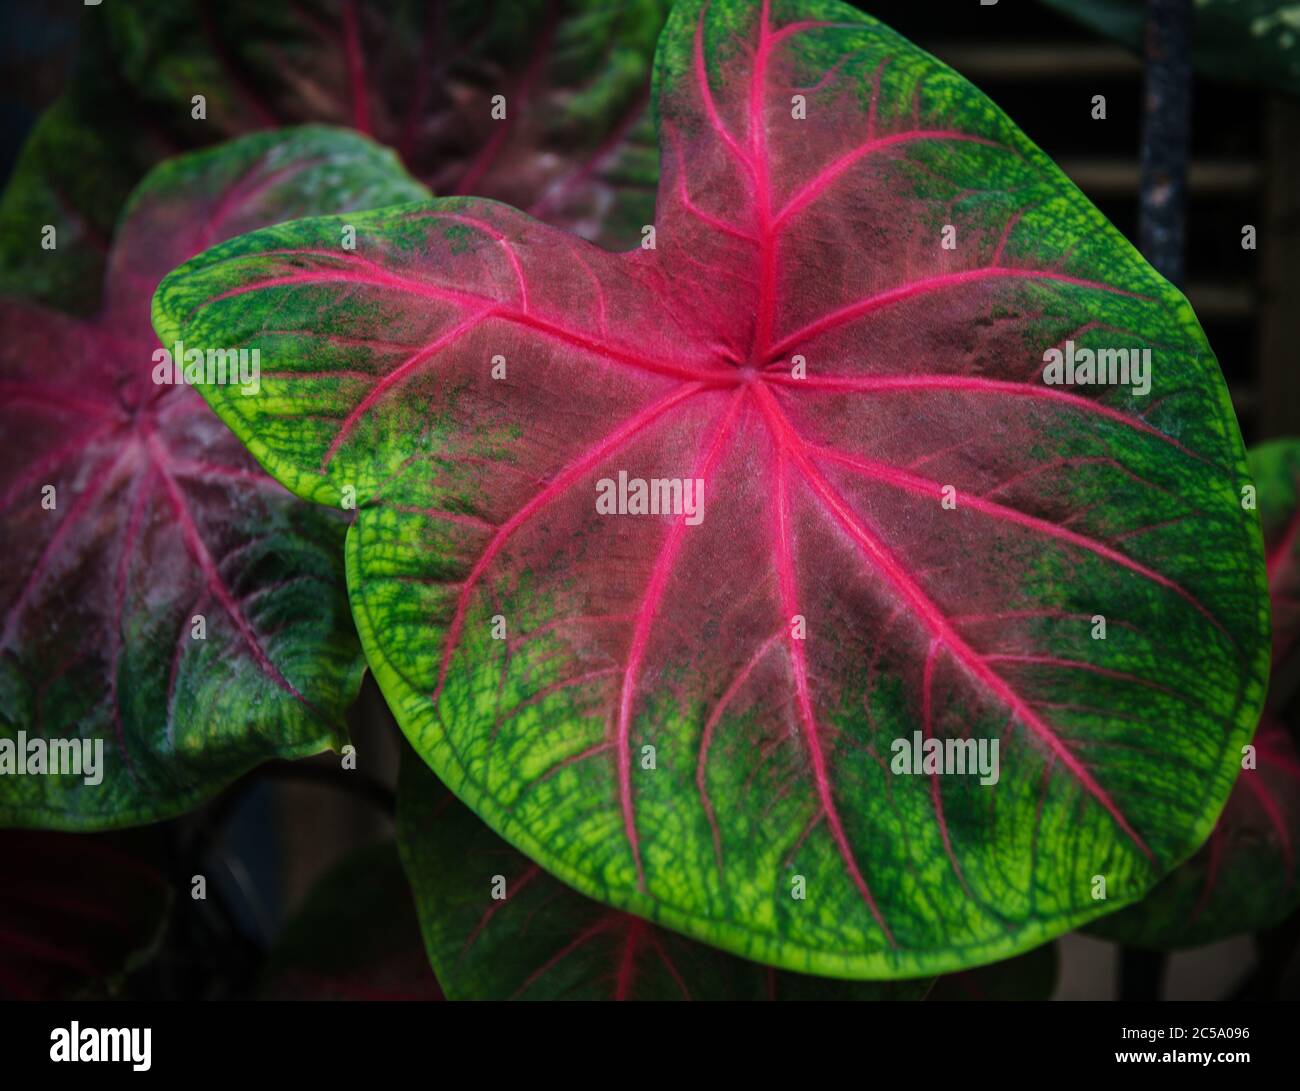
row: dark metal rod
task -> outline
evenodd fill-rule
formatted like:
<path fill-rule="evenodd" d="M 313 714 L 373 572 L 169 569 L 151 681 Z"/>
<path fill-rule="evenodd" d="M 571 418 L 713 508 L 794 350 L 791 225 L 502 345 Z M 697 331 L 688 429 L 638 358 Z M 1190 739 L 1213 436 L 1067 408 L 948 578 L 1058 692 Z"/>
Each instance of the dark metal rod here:
<path fill-rule="evenodd" d="M 1147 0 L 1144 51 L 1144 90 L 1142 106 L 1139 247 L 1153 267 L 1175 285 L 1183 285 L 1185 268 L 1186 179 L 1190 140 L 1192 0 Z M 1123 947 L 1120 952 L 1120 999 L 1134 1001 L 1148 1001 L 1160 998 L 1166 961 L 1163 954 Z"/>
<path fill-rule="evenodd" d="M 1139 247 L 1150 263 L 1166 278 L 1180 287 L 1184 276 L 1184 234 L 1186 203 L 1186 178 L 1190 139 L 1192 0 L 1146 0 L 1144 91 L 1142 110 Z"/>

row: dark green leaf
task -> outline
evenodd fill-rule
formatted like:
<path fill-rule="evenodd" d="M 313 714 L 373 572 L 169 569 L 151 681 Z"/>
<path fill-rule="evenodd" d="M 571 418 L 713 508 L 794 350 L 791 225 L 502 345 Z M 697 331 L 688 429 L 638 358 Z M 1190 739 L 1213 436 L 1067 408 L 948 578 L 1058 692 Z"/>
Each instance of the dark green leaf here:
<path fill-rule="evenodd" d="M 411 173 L 440 193 L 471 193 L 505 200 L 614 249 L 633 245 L 653 216 L 654 136 L 648 112 L 650 58 L 667 0 L 305 0 L 290 5 L 253 0 L 113 0 L 84 10 L 80 55 L 71 87 L 32 133 L 15 180 L 0 203 L 0 286 L 67 310 L 92 311 L 109 237 L 126 194 L 151 166 L 167 156 L 263 129 L 313 122 L 354 127 L 398 151 Z M 41 249 L 41 229 L 48 223 L 58 230 L 57 262 Z M 492 117 L 495 95 L 505 96 L 505 118 Z M 205 118 L 193 117 L 195 95 L 203 95 Z"/>
<path fill-rule="evenodd" d="M 346 524 L 343 514 L 303 505 L 265 475 L 192 387 L 157 384 L 157 342 L 150 325 L 150 299 L 160 278 L 173 264 L 232 234 L 307 213 L 409 199 L 426 192 L 402 171 L 392 153 L 349 131 L 310 128 L 255 136 L 159 166 L 136 192 L 113 243 L 102 309 L 83 320 L 11 298 L 0 298 L 1 552 L 6 560 L 0 582 L 0 823 L 88 829 L 152 821 L 190 808 L 263 759 L 314 754 L 344 742 L 343 713 L 357 692 L 364 666 L 348 614 L 340 555 Z M 190 349 L 234 351 L 245 346 L 222 340 L 190 343 Z"/>

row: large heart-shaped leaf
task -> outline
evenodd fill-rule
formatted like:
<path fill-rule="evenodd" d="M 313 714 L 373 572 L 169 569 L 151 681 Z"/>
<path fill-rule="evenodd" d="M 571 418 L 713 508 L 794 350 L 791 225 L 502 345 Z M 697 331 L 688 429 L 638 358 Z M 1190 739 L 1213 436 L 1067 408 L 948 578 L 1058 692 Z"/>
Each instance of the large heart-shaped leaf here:
<path fill-rule="evenodd" d="M 316 753 L 345 739 L 341 715 L 356 693 L 364 666 L 347 613 L 340 556 L 344 517 L 301 504 L 263 473 L 190 386 L 155 385 L 155 340 L 148 305 L 160 277 L 176 262 L 236 233 L 307 212 L 387 203 L 426 192 L 402 171 L 393 154 L 350 132 L 307 127 L 291 134 L 264 134 L 172 161 L 153 172 L 132 200 L 114 243 L 102 313 L 86 321 L 11 299 L 0 300 L 0 425 L 3 429 L 0 549 L 7 561 L 0 579 L 0 775 L 0 810 L 0 823 L 90 828 L 151 820 L 186 809 L 260 760 Z M 78 759 L 103 752 L 95 770 L 53 774 L 51 742 L 79 740 Z M 45 753 L 46 771 L 17 775 L 33 766 L 15 752 Z"/>
<path fill-rule="evenodd" d="M 129 190 L 150 166 L 168 155 L 259 130 L 311 122 L 353 127 L 398 151 L 410 172 L 440 193 L 471 193 L 503 199 L 612 248 L 631 246 L 652 218 L 656 170 L 648 101 L 650 59 L 667 0 L 319 0 L 283 5 L 254 0 L 117 0 L 86 10 L 76 74 L 66 95 L 37 128 L 24 151 L 25 184 L 13 187 L 0 206 L 0 283 L 66 310 L 69 298 L 93 297 L 107 237 Z M 45 224 L 58 228 L 58 261 L 39 249 Z M 195 119 L 194 95 L 203 95 L 205 118 Z"/>
<path fill-rule="evenodd" d="M 889 983 L 845 982 L 776 970 L 732 956 L 580 895 L 507 844 L 438 782 L 416 755 L 403 756 L 398 801 L 398 843 L 412 889 L 429 957 L 450 999 L 685 1000 L 909 1000 L 925 998 L 933 983 L 931 978 Z"/>
<path fill-rule="evenodd" d="M 1300 633 L 1300 441 L 1286 440 L 1264 444 L 1250 451 L 1250 467 L 1257 484 L 1259 509 L 1264 532 L 1273 623 L 1273 681 L 1266 709 L 1231 796 L 1207 843 L 1137 904 L 1099 922 L 1093 929 L 1099 934 L 1137 947 L 1168 948 L 1199 946 L 1237 934 L 1264 929 L 1282 920 L 1300 904 L 1300 884 L 1295 857 L 1300 848 L 1300 754 L 1284 720 L 1295 678 L 1297 637 Z"/>
<path fill-rule="evenodd" d="M 915 977 L 1006 957 L 1138 897 L 1209 835 L 1258 714 L 1267 668 L 1267 603 L 1258 517 L 1240 505 L 1246 460 L 1220 373 L 1190 308 L 995 106 L 956 74 L 873 20 L 832 1 L 763 5 L 717 0 L 675 7 L 655 61 L 662 156 L 655 247 L 613 256 L 495 202 L 453 198 L 357 217 L 358 251 L 339 251 L 337 219 L 297 222 L 230 242 L 170 275 L 154 301 L 161 335 L 257 344 L 278 371 L 254 399 L 206 393 L 269 470 L 301 495 L 329 503 L 353 487 L 362 506 L 348 536 L 349 592 L 368 659 L 407 736 L 445 782 L 510 842 L 578 890 L 753 959 L 830 976 Z M 1044 383 L 1045 353 L 1077 349 L 1151 349 L 1150 391 Z M 932 736 L 956 758 L 1001 747 L 1001 778 L 906 772 L 901 761 Z M 631 482 L 678 482 L 673 517 L 638 515 Z"/>
<path fill-rule="evenodd" d="M 1292 0 L 1194 0 L 1193 55 L 1196 70 L 1213 77 L 1240 83 L 1269 86 L 1293 94 L 1300 94 L 1300 6 Z M 1147 8 L 1146 0 L 1043 0 L 1047 5 L 1137 50 L 1142 45 Z"/>

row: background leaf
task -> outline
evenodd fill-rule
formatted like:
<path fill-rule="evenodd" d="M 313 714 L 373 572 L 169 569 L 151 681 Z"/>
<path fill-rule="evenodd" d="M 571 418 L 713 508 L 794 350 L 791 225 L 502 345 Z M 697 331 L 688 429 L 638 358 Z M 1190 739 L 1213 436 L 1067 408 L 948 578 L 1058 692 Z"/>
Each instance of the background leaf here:
<path fill-rule="evenodd" d="M 1291 0 L 1193 0 L 1193 61 L 1197 70 L 1209 76 L 1243 84 L 1268 86 L 1291 94 L 1300 94 L 1300 7 Z M 1043 0 L 1047 5 L 1070 16 L 1082 24 L 1138 50 L 1142 46 L 1145 11 L 1144 0 Z"/>
<path fill-rule="evenodd" d="M 1295 692 L 1280 691 L 1277 685 L 1294 686 L 1294 678 L 1288 676 L 1300 650 L 1297 641 L 1300 636 L 1300 440 L 1284 439 L 1258 445 L 1250 451 L 1250 465 L 1258 490 L 1258 505 L 1264 533 L 1272 612 L 1273 654 L 1273 679 L 1270 691 L 1270 707 L 1281 714 Z"/>
<path fill-rule="evenodd" d="M 0 830 L 0 857 L 4 862 L 4 882 L 0 886 L 0 1000 L 100 999 L 112 994 L 118 977 L 133 967 L 159 939 L 173 900 L 171 884 L 154 865 L 159 837 L 141 830 L 126 834 L 76 835 L 52 832 Z"/>
<path fill-rule="evenodd" d="M 353 127 L 398 150 L 411 173 L 440 193 L 472 193 L 506 200 L 615 249 L 634 245 L 653 216 L 654 140 L 647 108 L 650 57 L 668 5 L 664 0 L 310 0 L 288 5 L 249 0 L 116 0 L 84 11 L 79 55 L 71 87 L 36 127 L 23 153 L 22 168 L 0 204 L 0 286 L 65 309 L 92 311 L 108 240 L 125 196 L 149 167 L 169 156 L 256 131 L 311 122 Z M 58 227 L 58 262 L 39 248 L 42 225 Z M 506 118 L 492 119 L 492 97 L 506 95 Z M 206 119 L 193 119 L 191 99 L 205 95 Z"/>
<path fill-rule="evenodd" d="M 165 269 L 224 237 L 307 212 L 408 199 L 424 192 L 385 150 L 352 133 L 309 127 L 292 133 L 259 135 L 169 162 L 153 172 L 133 198 L 114 241 L 102 312 L 86 321 L 13 299 L 0 300 L 1 549 L 8 561 L 0 577 L 0 738 L 84 739 L 102 745 L 101 784 L 74 774 L 0 775 L 0 823 L 86 829 L 151 821 L 189 808 L 263 759 L 313 754 L 343 741 L 342 713 L 358 691 L 363 665 L 347 612 L 339 554 L 346 525 L 341 515 L 302 505 L 262 472 L 191 387 L 155 385 L 149 300 Z M 204 638 L 194 639 L 196 615 L 204 617 Z M 47 485 L 54 488 L 54 508 L 44 506 Z M 205 348 L 239 348 L 217 340 Z"/>
<path fill-rule="evenodd" d="M 148 153 L 135 147 L 148 136 L 122 132 L 114 148 L 111 126 L 96 114 L 117 100 L 106 92 L 104 97 L 85 96 L 101 104 L 96 112 L 81 107 L 68 95 L 58 100 L 38 119 L 20 153 L 12 175 L 0 199 L 0 290 L 6 295 L 37 300 L 59 310 L 85 316 L 96 312 L 114 226 L 128 194 L 147 164 L 160 161 L 165 155 L 151 144 Z M 55 230 L 56 251 L 43 249 L 42 238 L 47 225 Z"/>
<path fill-rule="evenodd" d="M 1190 308 L 995 106 L 959 76 L 879 24 L 836 3 L 715 3 L 677 5 L 656 58 L 662 166 L 654 249 L 611 255 L 495 202 L 450 198 L 356 217 L 358 252 L 337 249 L 338 219 L 300 221 L 231 241 L 168 276 L 154 303 L 164 337 L 255 343 L 283 375 L 250 399 L 208 390 L 215 408 L 281 482 L 327 504 L 354 487 L 361 507 L 348 535 L 348 588 L 367 658 L 404 732 L 439 776 L 504 838 L 580 892 L 743 956 L 797 971 L 858 978 L 912 978 L 1006 958 L 1138 898 L 1209 836 L 1258 716 L 1268 664 L 1267 599 L 1258 517 L 1240 506 L 1246 458 L 1219 369 Z M 1152 385 L 1049 386 L 1041 380 L 1046 351 L 1149 348 Z M 602 515 L 596 499 L 619 478 L 703 480 L 704 519 Z M 1000 748 L 1000 780 L 905 772 L 894 758 L 918 737 Z"/>

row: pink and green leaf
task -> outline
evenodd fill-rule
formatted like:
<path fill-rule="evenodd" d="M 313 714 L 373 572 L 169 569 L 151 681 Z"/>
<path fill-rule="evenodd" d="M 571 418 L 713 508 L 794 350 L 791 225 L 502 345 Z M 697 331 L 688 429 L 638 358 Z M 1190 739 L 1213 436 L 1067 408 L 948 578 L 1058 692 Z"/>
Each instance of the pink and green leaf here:
<path fill-rule="evenodd" d="M 139 177 L 167 156 L 259 131 L 307 123 L 350 126 L 397 151 L 411 173 L 439 193 L 472 193 L 508 201 L 614 249 L 634 245 L 653 216 L 654 136 L 648 110 L 650 58 L 667 6 L 665 0 L 313 0 L 288 5 L 247 0 L 118 0 L 84 10 L 79 61 L 69 90 L 36 129 L 23 152 L 23 168 L 0 204 L 0 286 L 63 307 L 91 308 L 117 213 Z M 58 229 L 57 261 L 41 249 L 41 228 L 48 223 Z M 206 118 L 194 119 L 192 97 L 205 97 Z M 505 117 L 493 118 L 493 97 L 504 95 Z"/>
<path fill-rule="evenodd" d="M 0 824 L 88 829 L 152 821 L 190 808 L 262 760 L 314 754 L 344 741 L 343 712 L 356 694 L 364 666 L 348 614 L 340 556 L 346 525 L 343 514 L 303 505 L 263 472 L 192 387 L 155 384 L 157 340 L 150 325 L 150 298 L 166 270 L 215 242 L 272 222 L 318 211 L 386 203 L 426 192 L 403 172 L 392 153 L 353 133 L 310 126 L 291 133 L 265 134 L 171 161 L 154 171 L 133 197 L 114 240 L 101 312 L 85 320 L 12 298 L 0 299 L 0 429 L 3 439 L 0 605 L 0 741 L 12 758 L 0 776 Z M 16 747 L 36 753 L 54 740 L 83 740 L 82 753 L 103 749 L 97 772 L 22 773 Z M 237 344 L 209 341 L 204 348 L 239 349 Z"/>
<path fill-rule="evenodd" d="M 368 660 L 407 737 L 448 786 L 510 843 L 579 892 L 739 955 L 795 971 L 855 978 L 912 978 L 1004 959 L 1139 898 L 1205 840 L 1230 791 L 1262 703 L 1268 668 L 1267 594 L 1258 516 L 1241 505 L 1246 459 L 1219 368 L 1191 309 L 1000 110 L 965 80 L 877 22 L 835 2 L 677 5 L 656 54 L 656 112 L 662 154 L 654 248 L 613 255 L 496 202 L 454 197 L 355 216 L 357 251 L 338 248 L 339 218 L 298 221 L 229 241 L 170 275 L 154 300 L 162 337 L 257 344 L 274 372 L 256 398 L 204 392 L 267 469 L 299 495 L 332 504 L 354 489 L 360 506 L 346 543 L 349 594 Z M 1072 340 L 1080 347 L 1151 349 L 1151 388 L 1045 385 L 1044 352 Z M 600 515 L 597 482 L 630 477 L 704 480 L 704 520 Z M 1000 744 L 1001 780 L 893 772 L 894 744 L 917 736 Z"/>
<path fill-rule="evenodd" d="M 505 842 L 439 783 L 416 754 L 404 753 L 398 795 L 398 842 L 432 966 L 450 999 L 597 1000 L 911 1000 L 923 999 L 933 984 L 931 979 L 876 983 L 839 981 L 788 972 L 740 959 L 578 894 Z"/>

